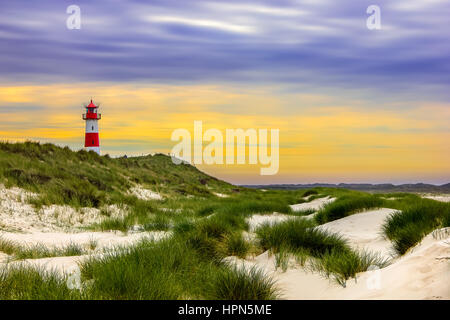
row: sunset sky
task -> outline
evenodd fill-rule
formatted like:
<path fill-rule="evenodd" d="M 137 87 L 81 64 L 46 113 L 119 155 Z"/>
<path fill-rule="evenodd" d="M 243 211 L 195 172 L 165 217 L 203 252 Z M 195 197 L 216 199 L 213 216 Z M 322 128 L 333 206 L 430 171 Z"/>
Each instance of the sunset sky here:
<path fill-rule="evenodd" d="M 263 177 L 259 173 L 260 165 L 199 166 L 202 170 L 230 182 L 243 184 L 272 183 L 350 182 L 395 183 L 425 182 L 439 184 L 450 182 L 450 1 L 438 0 L 352 1 L 345 0 L 261 1 L 181 1 L 161 0 L 153 1 L 1 0 L 0 5 L 0 139 L 12 141 L 35 140 L 69 146 L 76 151 L 84 146 L 83 104 L 91 98 L 101 104 L 100 139 L 102 153 L 136 155 L 170 151 L 175 144 L 170 138 L 173 130 L 184 127 L 193 133 L 193 120 L 202 120 L 204 129 L 216 128 L 225 132 L 226 128 L 280 129 L 280 167 L 277 175 Z M 373 3 L 381 7 L 381 30 L 367 30 L 367 7 Z M 81 30 L 68 30 L 66 8 L 73 3 L 81 8 Z"/>

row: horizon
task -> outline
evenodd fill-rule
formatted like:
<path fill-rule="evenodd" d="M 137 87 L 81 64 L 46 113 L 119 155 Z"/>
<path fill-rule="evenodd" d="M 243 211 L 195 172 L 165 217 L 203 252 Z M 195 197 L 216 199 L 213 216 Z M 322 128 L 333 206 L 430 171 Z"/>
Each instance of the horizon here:
<path fill-rule="evenodd" d="M 180 128 L 193 132 L 193 121 L 202 120 L 205 129 L 279 129 L 279 172 L 271 176 L 260 176 L 260 165 L 196 165 L 201 171 L 226 181 L 240 185 L 332 183 L 390 183 L 394 184 L 423 183 L 441 185 L 450 182 L 450 75 L 450 33 L 448 25 L 449 2 L 417 0 L 378 1 L 381 11 L 381 30 L 370 30 L 366 27 L 368 0 L 356 4 L 347 0 L 336 3 L 330 0 L 314 1 L 283 1 L 276 4 L 266 1 L 155 1 L 151 3 L 136 0 L 108 5 L 107 1 L 75 1 L 81 9 L 81 29 L 73 30 L 66 28 L 67 8 L 72 2 L 47 0 L 22 6 L 22 1 L 2 1 L 0 17 L 0 139 L 12 141 L 32 140 L 69 146 L 73 150 L 82 149 L 84 142 L 83 104 L 92 97 L 102 113 L 99 128 L 101 153 L 113 156 L 158 153 L 168 154 L 175 143 L 171 139 L 171 132 Z"/>
<path fill-rule="evenodd" d="M 370 182 L 362 183 L 332 183 L 323 183 L 318 182 L 314 183 L 304 183 L 274 184 L 242 184 L 239 186 L 267 186 L 288 185 L 295 185 L 304 186 L 328 184 L 333 185 L 342 185 L 340 184 L 346 185 L 350 184 L 361 185 L 365 185 L 365 184 L 377 186 L 375 185 L 391 185 L 395 186 L 410 185 L 415 185 L 422 184 L 436 186 L 440 187 L 445 185 L 450 184 L 450 182 L 442 184 L 422 183 L 423 182 L 413 183 L 403 183 L 399 184 L 387 183 L 368 183 Z"/>

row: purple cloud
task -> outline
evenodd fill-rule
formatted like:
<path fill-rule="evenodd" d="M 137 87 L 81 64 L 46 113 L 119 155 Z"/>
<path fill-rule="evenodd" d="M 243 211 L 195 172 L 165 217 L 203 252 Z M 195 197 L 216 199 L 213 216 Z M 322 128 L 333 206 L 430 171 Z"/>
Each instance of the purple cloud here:
<path fill-rule="evenodd" d="M 311 1 L 230 1 L 125 1 L 35 1 L 3 0 L 0 6 L 0 82 L 27 82 L 128 81 L 140 81 L 164 83 L 221 82 L 244 83 L 281 83 L 313 90 L 318 87 L 359 89 L 381 92 L 400 93 L 405 96 L 426 97 L 445 101 L 449 96 L 447 88 L 450 83 L 450 32 L 448 15 L 450 8 L 449 1 L 421 0 L 377 1 L 382 13 L 382 30 L 372 31 L 366 28 L 366 9 L 374 1 L 333 1 L 329 0 Z M 82 30 L 67 30 L 65 22 L 67 18 L 66 7 L 72 4 L 81 6 Z"/>

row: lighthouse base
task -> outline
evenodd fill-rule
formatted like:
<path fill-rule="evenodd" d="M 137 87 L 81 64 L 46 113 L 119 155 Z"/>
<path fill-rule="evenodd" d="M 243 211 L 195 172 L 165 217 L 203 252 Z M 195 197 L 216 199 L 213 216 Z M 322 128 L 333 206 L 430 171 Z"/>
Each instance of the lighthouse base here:
<path fill-rule="evenodd" d="M 86 150 L 89 151 L 93 151 L 100 155 L 100 147 L 86 147 Z"/>

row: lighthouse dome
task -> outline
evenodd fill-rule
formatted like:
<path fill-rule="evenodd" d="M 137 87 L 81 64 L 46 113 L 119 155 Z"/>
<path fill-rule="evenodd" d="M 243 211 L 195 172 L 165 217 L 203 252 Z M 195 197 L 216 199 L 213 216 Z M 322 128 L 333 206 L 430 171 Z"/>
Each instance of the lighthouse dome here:
<path fill-rule="evenodd" d="M 93 102 L 91 98 L 91 101 L 89 105 L 88 104 L 87 108 L 98 108 L 98 106 L 96 106 Z"/>

